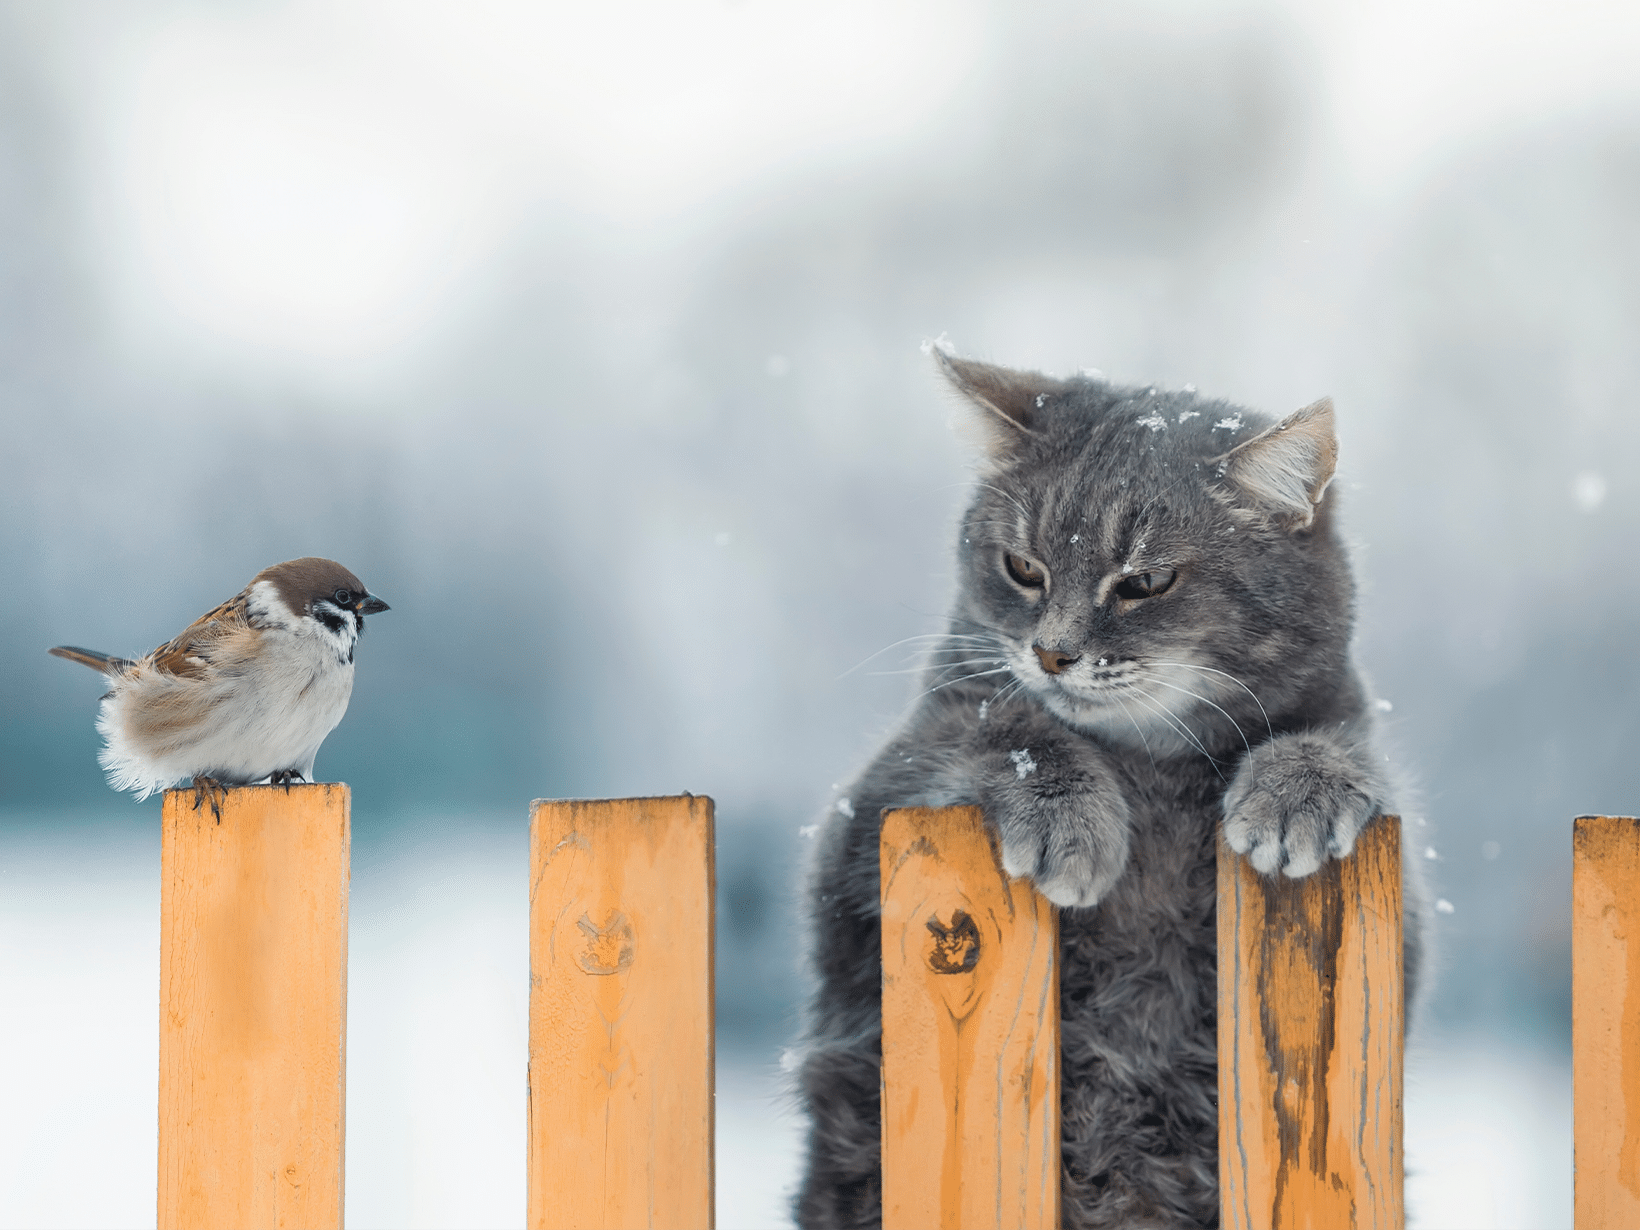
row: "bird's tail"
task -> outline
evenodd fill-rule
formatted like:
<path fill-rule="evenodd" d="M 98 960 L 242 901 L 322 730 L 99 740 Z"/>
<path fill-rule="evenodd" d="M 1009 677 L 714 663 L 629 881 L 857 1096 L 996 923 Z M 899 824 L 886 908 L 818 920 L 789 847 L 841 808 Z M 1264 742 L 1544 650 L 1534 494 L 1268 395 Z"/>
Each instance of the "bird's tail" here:
<path fill-rule="evenodd" d="M 67 646 L 52 647 L 48 652 L 52 655 L 80 663 L 105 674 L 135 665 L 131 660 L 77 647 Z"/>

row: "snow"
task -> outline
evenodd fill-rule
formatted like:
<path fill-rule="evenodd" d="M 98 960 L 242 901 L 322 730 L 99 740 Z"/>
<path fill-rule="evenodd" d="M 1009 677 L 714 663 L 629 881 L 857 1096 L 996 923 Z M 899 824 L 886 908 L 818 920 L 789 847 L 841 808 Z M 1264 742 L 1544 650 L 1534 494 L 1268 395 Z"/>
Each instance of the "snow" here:
<path fill-rule="evenodd" d="M 811 839 L 815 837 L 820 827 L 819 823 L 801 826 L 797 830 L 800 838 L 805 839 Z"/>
<path fill-rule="evenodd" d="M 957 348 L 949 337 L 947 332 L 943 331 L 937 338 L 930 340 L 924 340 L 921 344 L 920 349 L 923 354 L 931 354 L 933 350 L 937 349 L 943 354 L 949 356 L 956 356 Z"/>
<path fill-rule="evenodd" d="M 987 721 L 990 701 L 986 700 L 980 703 L 978 710 L 978 714 L 980 722 Z"/>
<path fill-rule="evenodd" d="M 1213 425 L 1215 430 L 1224 429 L 1233 431 L 1241 429 L 1243 425 L 1243 419 L 1239 412 L 1220 420 Z"/>
<path fill-rule="evenodd" d="M 1394 706 L 1389 700 L 1380 698 L 1374 701 L 1374 708 L 1380 712 L 1391 712 Z"/>
<path fill-rule="evenodd" d="M 1035 400 L 1035 406 L 1039 409 L 1043 407 L 1047 399 L 1047 394 L 1038 394 Z"/>
<path fill-rule="evenodd" d="M 1437 912 L 1449 915 L 1455 913 L 1455 906 L 1448 900 L 1444 898 L 1438 898 L 1435 904 Z"/>
<path fill-rule="evenodd" d="M 1192 410 L 1188 410 L 1180 413 L 1177 417 L 1177 422 L 1182 425 L 1189 420 L 1196 417 L 1200 417 L 1200 412 Z"/>
<path fill-rule="evenodd" d="M 1599 473 L 1592 471 L 1585 471 L 1575 476 L 1572 493 L 1574 501 L 1580 512 L 1593 513 L 1604 503 L 1608 493 L 1608 485 L 1606 479 Z"/>
<path fill-rule="evenodd" d="M 1009 758 L 1014 765 L 1017 778 L 1022 781 L 1031 774 L 1035 772 L 1038 766 L 1030 754 L 1028 748 L 1009 752 Z"/>
<path fill-rule="evenodd" d="M 837 800 L 835 808 L 839 813 L 848 818 L 853 818 L 855 813 L 850 798 L 845 796 Z"/>
<path fill-rule="evenodd" d="M 1429 860 L 1437 860 L 1439 857 L 1437 850 L 1432 846 L 1428 846 L 1424 852 L 1424 857 Z"/>
<path fill-rule="evenodd" d="M 1153 432 L 1161 430 L 1167 425 L 1166 419 L 1157 412 L 1135 420 L 1140 424 L 1147 427 Z"/>

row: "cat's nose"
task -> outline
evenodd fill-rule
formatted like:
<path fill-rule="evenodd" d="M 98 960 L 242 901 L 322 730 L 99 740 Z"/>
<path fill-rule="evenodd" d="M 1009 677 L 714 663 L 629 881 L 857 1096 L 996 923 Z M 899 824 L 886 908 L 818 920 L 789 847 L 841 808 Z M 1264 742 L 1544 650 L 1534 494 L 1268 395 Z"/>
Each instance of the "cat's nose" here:
<path fill-rule="evenodd" d="M 1063 651 L 1045 648 L 1039 644 L 1032 646 L 1044 669 L 1051 674 L 1059 674 L 1079 660 L 1082 655 L 1067 653 Z"/>

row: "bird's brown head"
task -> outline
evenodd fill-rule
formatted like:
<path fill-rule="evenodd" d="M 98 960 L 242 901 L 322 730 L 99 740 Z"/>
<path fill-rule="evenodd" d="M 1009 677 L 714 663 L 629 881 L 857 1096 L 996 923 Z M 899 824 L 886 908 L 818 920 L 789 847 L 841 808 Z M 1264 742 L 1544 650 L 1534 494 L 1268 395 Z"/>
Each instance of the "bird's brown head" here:
<path fill-rule="evenodd" d="M 319 557 L 305 557 L 270 566 L 259 573 L 253 582 L 269 581 L 287 607 L 297 615 L 314 613 L 314 604 L 322 601 L 340 610 L 352 611 L 359 617 L 361 629 L 363 616 L 389 610 L 388 605 L 370 593 L 362 582 L 350 571 L 335 561 Z"/>

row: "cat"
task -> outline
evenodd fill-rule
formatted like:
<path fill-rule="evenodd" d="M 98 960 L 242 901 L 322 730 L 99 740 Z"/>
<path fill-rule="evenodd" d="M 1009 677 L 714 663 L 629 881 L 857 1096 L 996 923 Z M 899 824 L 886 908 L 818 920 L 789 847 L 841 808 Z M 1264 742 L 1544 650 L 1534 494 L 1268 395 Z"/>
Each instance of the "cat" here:
<path fill-rule="evenodd" d="M 1278 421 L 1195 393 L 1120 387 L 1086 376 L 1064 380 L 969 361 L 935 350 L 941 368 L 971 409 L 985 440 L 981 477 L 960 527 L 955 608 L 930 657 L 920 696 L 899 730 L 827 814 L 809 873 L 810 958 L 816 984 L 795 1077 L 809 1121 L 807 1169 L 793 1206 L 803 1228 L 880 1226 L 880 1038 L 879 825 L 884 808 L 978 804 L 998 837 L 1004 866 L 1061 907 L 1062 1212 L 1065 1228 L 1218 1226 L 1215 871 L 1217 833 L 1261 873 L 1301 877 L 1348 853 L 1365 824 L 1396 810 L 1385 755 L 1375 748 L 1373 704 L 1350 658 L 1354 584 L 1336 525 L 1334 416 L 1325 400 Z M 1421 958 L 1417 883 L 1408 884 L 1406 971 L 1409 998 Z"/>

